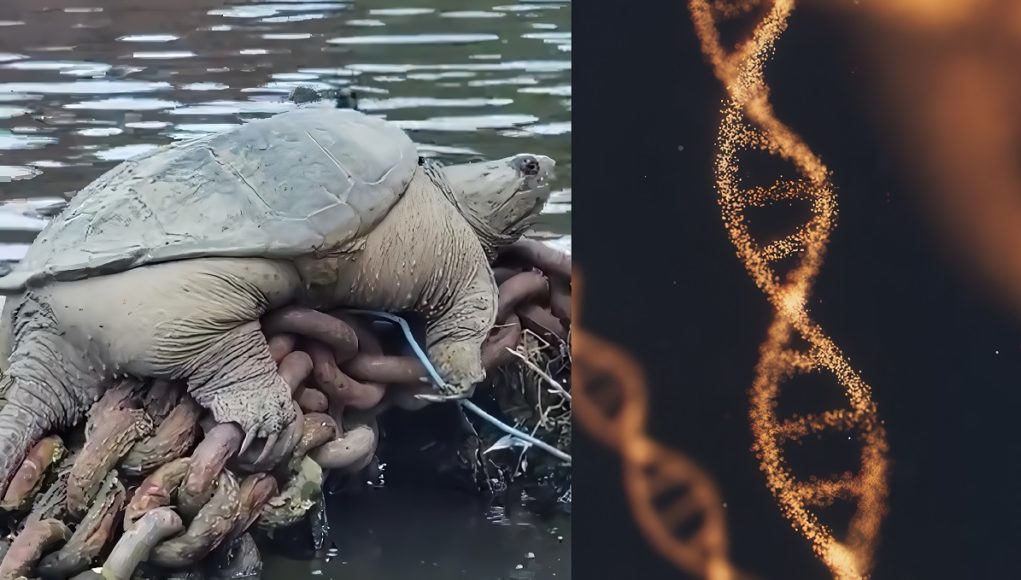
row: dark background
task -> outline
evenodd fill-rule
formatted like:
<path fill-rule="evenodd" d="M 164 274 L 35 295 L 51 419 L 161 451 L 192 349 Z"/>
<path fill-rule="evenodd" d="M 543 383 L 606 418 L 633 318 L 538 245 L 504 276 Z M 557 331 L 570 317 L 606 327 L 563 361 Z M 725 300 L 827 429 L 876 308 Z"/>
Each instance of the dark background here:
<path fill-rule="evenodd" d="M 762 579 L 813 579 L 830 577 L 805 540 L 783 518 L 751 453 L 747 393 L 772 311 L 736 256 L 724 229 L 713 185 L 712 162 L 723 89 L 702 57 L 685 1 L 634 0 L 625 4 L 585 1 L 574 4 L 574 101 L 575 260 L 585 277 L 584 318 L 587 330 L 625 347 L 647 369 L 650 394 L 650 431 L 656 439 L 695 458 L 716 481 L 726 502 L 732 561 Z M 940 233 L 923 216 L 920 189 L 899 172 L 889 147 L 890 137 L 873 121 L 867 66 L 839 15 L 798 7 L 766 72 L 778 118 L 793 128 L 834 173 L 840 216 L 810 302 L 811 314 L 840 347 L 871 388 L 888 432 L 891 459 L 889 513 L 883 524 L 873 577 L 877 579 L 946 578 L 1020 578 L 1016 545 L 1021 544 L 1016 423 L 1021 396 L 1021 322 L 950 258 Z M 648 546 L 634 524 L 622 492 L 619 460 L 587 436 L 580 425 L 575 443 L 574 567 L 580 580 L 631 577 L 647 580 L 684 577 Z"/>

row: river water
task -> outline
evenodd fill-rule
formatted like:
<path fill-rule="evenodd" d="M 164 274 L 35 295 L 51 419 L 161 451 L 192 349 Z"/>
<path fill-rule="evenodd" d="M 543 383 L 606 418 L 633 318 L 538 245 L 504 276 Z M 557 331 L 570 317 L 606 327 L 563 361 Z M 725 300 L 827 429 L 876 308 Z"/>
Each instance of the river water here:
<path fill-rule="evenodd" d="M 318 89 L 351 87 L 359 96 L 359 109 L 400 123 L 420 146 L 422 153 L 451 163 L 529 152 L 551 155 L 559 162 L 555 191 L 534 234 L 566 249 L 570 248 L 571 182 L 571 3 L 567 0 L 516 2 L 509 0 L 226 1 L 200 0 L 5 0 L 0 3 L 0 234 L 0 261 L 17 261 L 45 221 L 35 210 L 66 198 L 118 162 L 165 143 L 213 132 L 295 106 L 286 97 L 298 85 Z M 458 492 L 424 491 L 395 482 L 330 502 L 331 547 L 318 559 L 269 557 L 265 577 L 476 579 L 480 580 L 570 578 L 568 519 L 540 518 L 521 510 L 490 506 Z"/>

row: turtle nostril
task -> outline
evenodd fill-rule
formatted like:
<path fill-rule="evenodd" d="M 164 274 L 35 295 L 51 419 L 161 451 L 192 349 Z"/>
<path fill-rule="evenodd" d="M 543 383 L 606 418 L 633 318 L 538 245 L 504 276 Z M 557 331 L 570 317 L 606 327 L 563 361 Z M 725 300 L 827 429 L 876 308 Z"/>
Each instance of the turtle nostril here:
<path fill-rule="evenodd" d="M 534 176 L 538 174 L 540 167 L 537 159 L 531 156 L 524 156 L 517 159 L 518 167 L 526 176 Z"/>

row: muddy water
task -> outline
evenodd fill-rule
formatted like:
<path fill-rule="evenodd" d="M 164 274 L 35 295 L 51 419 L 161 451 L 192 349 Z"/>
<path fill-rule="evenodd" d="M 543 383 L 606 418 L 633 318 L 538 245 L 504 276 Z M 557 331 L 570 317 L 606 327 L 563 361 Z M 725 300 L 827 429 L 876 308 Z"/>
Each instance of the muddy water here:
<path fill-rule="evenodd" d="M 295 106 L 286 97 L 297 85 L 319 89 L 352 87 L 363 111 L 393 120 L 408 130 L 424 154 L 452 163 L 528 151 L 551 155 L 559 161 L 556 190 L 535 234 L 569 250 L 571 203 L 571 38 L 569 1 L 458 0 L 278 1 L 154 0 L 3 0 L 0 4 L 0 202 L 0 261 L 17 260 L 46 220 L 35 210 L 67 197 L 118 162 L 162 144 L 213 132 Z M 568 521 L 542 521 L 524 512 L 509 514 L 455 493 L 419 492 L 394 484 L 330 507 L 333 549 L 316 561 L 273 558 L 264 577 L 537 579 L 570 577 Z"/>

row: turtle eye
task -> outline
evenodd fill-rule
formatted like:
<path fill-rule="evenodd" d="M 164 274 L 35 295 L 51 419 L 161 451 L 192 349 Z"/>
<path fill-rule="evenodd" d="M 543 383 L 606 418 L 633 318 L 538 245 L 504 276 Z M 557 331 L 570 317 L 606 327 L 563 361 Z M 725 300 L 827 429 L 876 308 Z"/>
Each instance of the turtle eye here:
<path fill-rule="evenodd" d="M 519 171 L 520 171 L 527 176 L 534 176 L 538 174 L 540 168 L 539 163 L 535 157 L 529 156 L 522 156 L 515 159 L 515 163 Z"/>

